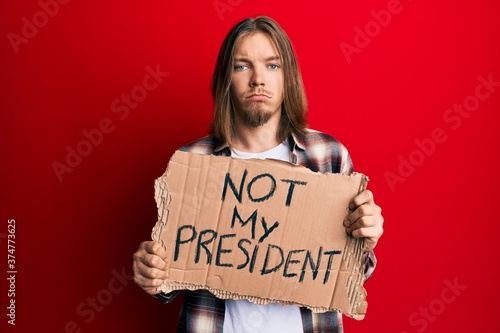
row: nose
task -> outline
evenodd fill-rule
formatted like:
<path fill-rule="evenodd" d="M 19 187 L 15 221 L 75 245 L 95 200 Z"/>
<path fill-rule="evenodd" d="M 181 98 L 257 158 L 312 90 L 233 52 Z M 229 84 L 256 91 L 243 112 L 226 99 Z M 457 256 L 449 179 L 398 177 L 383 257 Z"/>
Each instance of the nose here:
<path fill-rule="evenodd" d="M 250 85 L 251 87 L 260 86 L 264 86 L 265 84 L 265 77 L 264 68 L 261 67 L 263 66 L 256 66 L 253 68 L 252 75 L 252 76 L 250 80 Z"/>

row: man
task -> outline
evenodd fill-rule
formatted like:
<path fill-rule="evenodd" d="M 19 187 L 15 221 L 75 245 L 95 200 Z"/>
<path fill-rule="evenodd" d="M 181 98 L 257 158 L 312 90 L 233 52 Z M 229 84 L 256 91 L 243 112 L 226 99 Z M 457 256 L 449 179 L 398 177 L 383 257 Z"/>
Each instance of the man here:
<path fill-rule="evenodd" d="M 244 20 L 235 26 L 226 37 L 219 53 L 212 81 L 212 92 L 215 104 L 214 118 L 210 135 L 180 149 L 189 152 L 246 158 L 276 158 L 305 166 L 316 172 L 353 173 L 352 163 L 345 147 L 331 136 L 311 130 L 306 127 L 306 114 L 307 104 L 301 76 L 292 46 L 286 34 L 276 22 L 267 17 L 258 17 Z M 217 299 L 207 291 L 185 291 L 177 332 L 342 332 L 342 316 L 335 312 L 313 314 L 309 310 L 295 306 L 283 306 L 279 304 L 258 305 L 242 300 L 237 301 Z M 349 207 L 354 211 L 344 221 L 346 232 L 357 238 L 364 238 L 365 250 L 365 277 L 369 277 L 373 271 L 376 261 L 373 250 L 383 232 L 383 220 L 380 207 L 375 204 L 371 192 L 366 189 L 354 198 Z M 166 263 L 169 259 L 159 243 L 148 241 L 142 243 L 134 256 L 134 281 L 148 293 L 169 303 L 179 292 L 173 292 L 169 294 L 158 293 L 157 287 L 167 278 Z"/>

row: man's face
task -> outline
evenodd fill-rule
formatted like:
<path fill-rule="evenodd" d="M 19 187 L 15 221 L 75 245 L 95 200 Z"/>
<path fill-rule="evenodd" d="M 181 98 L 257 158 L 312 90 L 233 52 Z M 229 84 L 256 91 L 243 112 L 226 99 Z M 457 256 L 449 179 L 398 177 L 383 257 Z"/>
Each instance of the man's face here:
<path fill-rule="evenodd" d="M 236 50 L 234 57 L 233 78 L 231 84 L 231 94 L 234 104 L 237 121 L 240 120 L 253 127 L 257 127 L 263 125 L 270 119 L 274 117 L 280 117 L 281 113 L 281 106 L 283 99 L 283 74 L 279 54 L 272 41 L 266 34 L 260 32 L 256 32 L 242 38 Z"/>

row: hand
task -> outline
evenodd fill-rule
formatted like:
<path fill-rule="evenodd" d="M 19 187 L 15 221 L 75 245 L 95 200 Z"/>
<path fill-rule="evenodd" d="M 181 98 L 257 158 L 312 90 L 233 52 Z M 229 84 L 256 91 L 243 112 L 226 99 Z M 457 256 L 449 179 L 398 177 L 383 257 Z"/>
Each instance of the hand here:
<path fill-rule="evenodd" d="M 344 221 L 344 225 L 346 228 L 346 232 L 356 238 L 364 238 L 364 251 L 371 251 L 376 245 L 383 232 L 383 224 L 384 220 L 381 214 L 381 208 L 374 203 L 373 195 L 371 191 L 367 190 L 363 190 L 350 202 L 349 207 L 352 211 Z"/>
<path fill-rule="evenodd" d="M 167 269 L 167 252 L 161 247 L 160 243 L 153 241 L 146 241 L 141 243 L 138 250 L 133 254 L 133 260 L 134 282 L 142 288 L 147 293 L 151 295 L 159 293 L 158 288 L 168 276 Z"/>

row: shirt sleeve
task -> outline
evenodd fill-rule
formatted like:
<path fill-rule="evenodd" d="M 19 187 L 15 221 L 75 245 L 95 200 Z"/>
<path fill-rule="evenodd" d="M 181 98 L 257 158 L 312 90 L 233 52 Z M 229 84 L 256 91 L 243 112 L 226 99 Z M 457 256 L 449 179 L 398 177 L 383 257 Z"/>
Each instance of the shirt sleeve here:
<path fill-rule="evenodd" d="M 176 290 L 178 291 L 173 291 L 169 293 L 165 293 L 163 292 L 153 295 L 153 296 L 161 301 L 165 304 L 170 303 L 174 300 L 174 298 L 178 296 L 181 292 L 180 290 Z"/>
<path fill-rule="evenodd" d="M 377 260 L 374 252 L 373 250 L 368 252 L 364 253 L 365 258 L 364 262 L 364 266 L 365 282 L 370 278 L 373 273 L 376 266 Z"/>

